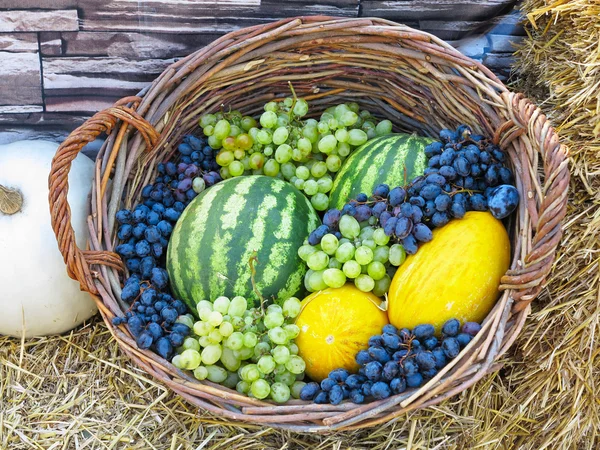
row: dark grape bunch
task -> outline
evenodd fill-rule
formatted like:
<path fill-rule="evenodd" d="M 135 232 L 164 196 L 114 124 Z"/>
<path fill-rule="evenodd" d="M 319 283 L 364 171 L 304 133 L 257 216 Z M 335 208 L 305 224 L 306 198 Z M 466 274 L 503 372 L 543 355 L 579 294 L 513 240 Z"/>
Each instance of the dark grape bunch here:
<path fill-rule="evenodd" d="M 405 328 L 399 330 L 390 324 L 383 327 L 382 334 L 369 338 L 369 349 L 357 352 L 356 360 L 360 367 L 357 374 L 350 374 L 346 369 L 334 369 L 321 383 L 311 382 L 305 385 L 299 394 L 301 399 L 321 404 L 327 403 L 338 404 L 347 399 L 356 404 L 364 403 L 367 398 L 378 400 L 387 398 L 392 395 L 399 394 L 410 388 L 418 388 L 434 376 L 453 359 L 457 357 L 460 352 L 480 330 L 481 326 L 474 322 L 466 322 L 461 328 L 458 319 L 452 319 L 443 324 L 441 338 L 436 338 L 434 327 L 428 324 L 418 325 L 411 331 Z"/>
<path fill-rule="evenodd" d="M 220 181 L 221 177 L 214 169 L 216 164 L 213 151 L 203 140 L 192 136 L 185 136 L 178 148 L 176 160 L 158 164 L 158 174 L 153 183 L 143 187 L 141 194 L 143 202 L 132 210 L 123 209 L 117 212 L 116 219 L 119 225 L 117 236 L 123 243 L 116 247 L 116 252 L 122 257 L 130 274 L 122 290 L 121 299 L 131 305 L 125 316 L 112 319 L 115 325 L 127 323 L 139 347 L 143 349 L 151 348 L 166 359 L 172 356 L 175 348 L 181 346 L 190 329 L 185 324 L 176 322 L 179 316 L 188 312 L 185 304 L 171 295 L 168 289 L 168 278 L 164 257 L 173 228 L 186 206 L 202 191 Z"/>
<path fill-rule="evenodd" d="M 513 185 L 513 173 L 506 165 L 506 155 L 492 142 L 480 135 L 475 135 L 467 125 L 460 125 L 455 132 L 445 129 L 440 132 L 440 141 L 434 142 L 425 147 L 425 153 L 429 160 L 423 175 L 414 179 L 408 186 L 391 188 L 385 184 L 377 185 L 370 198 L 363 192 L 345 205 L 342 211 L 331 209 L 324 215 L 323 225 L 311 233 L 309 240 L 313 245 L 318 245 L 324 235 L 338 230 L 339 218 L 348 214 L 361 223 L 367 222 L 371 225 L 383 227 L 385 234 L 402 245 L 407 254 L 415 254 L 420 243 L 429 242 L 433 238 L 432 229 L 444 226 L 453 218 L 462 218 L 469 211 L 489 211 L 498 219 L 505 218 L 516 209 L 519 199 L 517 190 Z"/>

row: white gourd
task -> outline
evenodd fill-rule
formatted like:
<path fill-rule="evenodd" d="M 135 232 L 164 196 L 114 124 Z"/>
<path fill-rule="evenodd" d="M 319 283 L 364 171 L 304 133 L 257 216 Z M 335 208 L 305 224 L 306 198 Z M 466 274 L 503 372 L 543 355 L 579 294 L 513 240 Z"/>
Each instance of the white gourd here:
<path fill-rule="evenodd" d="M 48 198 L 48 178 L 52 160 L 57 148 L 57 143 L 45 141 L 19 141 L 0 147 L 0 334 L 28 337 L 62 333 L 76 327 L 96 313 L 97 308 L 88 294 L 80 290 L 79 283 L 68 277 L 64 261 L 51 226 Z M 69 177 L 68 199 L 71 210 L 71 221 L 79 248 L 85 249 L 87 237 L 88 196 L 94 171 L 94 163 L 81 153 L 73 162 Z"/>

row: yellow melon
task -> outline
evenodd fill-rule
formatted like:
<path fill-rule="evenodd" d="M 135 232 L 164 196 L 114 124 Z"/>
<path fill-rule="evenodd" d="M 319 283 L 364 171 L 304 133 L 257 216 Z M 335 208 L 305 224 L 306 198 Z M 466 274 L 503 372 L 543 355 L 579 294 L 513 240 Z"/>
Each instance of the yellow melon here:
<path fill-rule="evenodd" d="M 510 244 L 508 235 L 502 223 L 487 212 L 468 212 L 463 219 L 454 220 L 441 228 L 433 231 L 433 240 L 421 246 L 415 255 L 408 256 L 403 265 L 397 270 L 390 287 L 388 301 L 388 314 L 390 323 L 399 328 L 411 328 L 420 324 L 433 324 L 438 332 L 444 322 L 451 318 L 456 318 L 462 322 L 467 321 L 481 322 L 493 307 L 499 295 L 498 289 L 501 278 L 508 269 L 510 261 Z"/>
<path fill-rule="evenodd" d="M 328 376 L 330 371 L 337 368 L 344 368 L 355 373 L 359 367 L 355 360 L 356 353 L 360 350 L 368 348 L 368 341 L 371 336 L 379 334 L 388 321 L 386 313 L 377 307 L 382 300 L 370 293 L 362 292 L 350 283 L 340 288 L 331 288 L 314 293 L 303 300 L 301 312 L 296 321 L 301 333 L 294 342 L 298 345 L 299 353 L 306 363 L 306 374 L 315 381 L 320 381 Z"/>

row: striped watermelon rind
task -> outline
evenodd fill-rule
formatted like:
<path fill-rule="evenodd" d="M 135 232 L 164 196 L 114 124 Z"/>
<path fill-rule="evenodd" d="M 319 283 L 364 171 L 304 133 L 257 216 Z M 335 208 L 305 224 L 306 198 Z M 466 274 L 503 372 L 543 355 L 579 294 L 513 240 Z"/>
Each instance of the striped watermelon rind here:
<path fill-rule="evenodd" d="M 320 220 L 309 200 L 292 185 L 279 179 L 263 176 L 243 176 L 223 181 L 208 189 L 193 200 L 183 212 L 173 231 L 167 251 L 167 267 L 173 292 L 195 312 L 197 303 L 201 300 L 213 300 L 222 295 L 230 298 L 237 295 L 245 296 L 250 303 L 257 304 L 258 297 L 252 286 L 249 261 L 255 253 L 257 258 L 255 280 L 258 291 L 266 298 L 284 300 L 296 294 L 302 289 L 306 267 L 298 256 L 297 251 L 312 230 L 319 226 Z"/>
<path fill-rule="evenodd" d="M 377 185 L 383 183 L 387 184 L 391 187 L 402 186 L 423 173 L 427 165 L 427 160 L 424 150 L 425 146 L 432 142 L 432 139 L 412 134 L 396 133 L 371 139 L 353 152 L 344 163 L 336 176 L 331 190 L 329 207 L 340 209 L 350 200 L 355 198 L 358 194 L 363 193 L 370 195 Z"/>

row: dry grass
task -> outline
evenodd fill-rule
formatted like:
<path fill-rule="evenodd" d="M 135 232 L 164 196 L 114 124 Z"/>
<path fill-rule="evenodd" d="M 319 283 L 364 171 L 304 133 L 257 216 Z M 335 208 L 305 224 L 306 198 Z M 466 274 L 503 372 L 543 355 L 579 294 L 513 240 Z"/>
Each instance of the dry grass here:
<path fill-rule="evenodd" d="M 473 449 L 600 449 L 600 264 L 600 108 L 600 4 L 599 0 L 561 1 L 526 0 L 524 7 L 538 26 L 520 53 L 521 85 L 532 97 L 536 95 L 571 149 L 573 168 L 572 193 L 562 247 L 546 289 L 534 305 L 534 311 L 501 372 L 485 379 L 466 392 L 435 408 L 410 414 L 376 429 L 322 436 L 300 435 L 248 425 L 234 425 L 196 411 L 131 365 L 118 350 L 103 324 L 97 320 L 66 336 L 30 340 L 24 343 L 12 338 L 0 338 L 0 445 L 2 449 L 284 449 Z"/>

